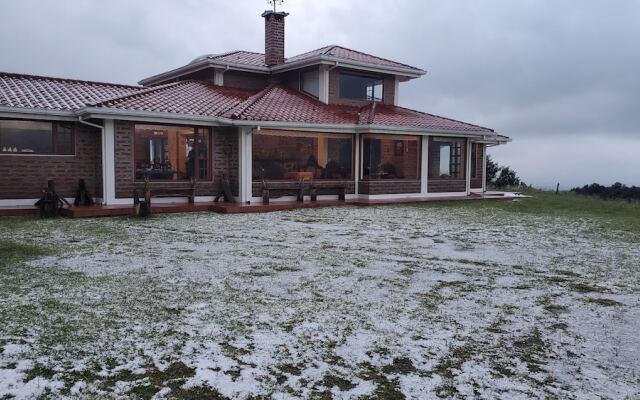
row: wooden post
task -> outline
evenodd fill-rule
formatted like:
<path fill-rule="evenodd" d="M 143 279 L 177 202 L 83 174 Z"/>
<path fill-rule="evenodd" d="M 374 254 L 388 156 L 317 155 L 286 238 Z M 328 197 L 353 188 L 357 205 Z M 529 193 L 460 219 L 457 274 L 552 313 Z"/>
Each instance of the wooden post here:
<path fill-rule="evenodd" d="M 559 194 L 559 187 L 560 183 L 557 183 L 555 194 L 557 194 L 555 195 Z"/>

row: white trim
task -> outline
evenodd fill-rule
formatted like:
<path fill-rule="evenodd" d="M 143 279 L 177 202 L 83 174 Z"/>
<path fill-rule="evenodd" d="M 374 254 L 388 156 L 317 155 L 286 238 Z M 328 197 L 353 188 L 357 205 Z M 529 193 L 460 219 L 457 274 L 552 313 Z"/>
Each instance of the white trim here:
<path fill-rule="evenodd" d="M 0 118 L 5 118 L 9 119 L 14 118 L 23 119 L 52 120 L 75 121 L 77 120 L 73 111 L 64 111 L 38 108 L 18 107 L 14 107 L 0 106 Z M 19 115 L 19 117 L 15 115 Z"/>
<path fill-rule="evenodd" d="M 468 193 L 464 192 L 447 192 L 445 193 L 430 193 L 426 195 L 422 193 L 379 194 L 377 195 L 367 195 L 361 194 L 358 198 L 365 200 L 392 200 L 415 199 L 426 199 L 444 197 L 466 197 Z"/>
<path fill-rule="evenodd" d="M 428 146 L 429 140 L 429 136 L 422 136 L 421 139 L 421 147 L 420 145 L 421 153 L 421 195 L 428 195 L 428 158 L 429 150 Z"/>
<path fill-rule="evenodd" d="M 438 193 L 428 193 L 428 195 L 422 197 L 429 198 L 450 197 L 458 197 L 458 196 L 462 197 L 466 197 L 468 193 L 464 192 L 442 192 Z"/>
<path fill-rule="evenodd" d="M 356 132 L 354 140 L 354 146 L 355 148 L 353 153 L 354 155 L 353 165 L 355 170 L 353 172 L 355 187 L 355 195 L 359 195 L 359 182 L 361 178 L 362 164 L 363 162 L 361 153 L 362 143 L 362 139 L 360 134 Z"/>
<path fill-rule="evenodd" d="M 226 69 L 215 68 L 214 71 L 214 85 L 219 86 L 224 86 L 224 74 L 226 71 Z"/>
<path fill-rule="evenodd" d="M 238 128 L 239 140 L 239 192 L 240 202 L 243 203 L 250 201 L 252 194 L 252 130 L 247 127 Z"/>
<path fill-rule="evenodd" d="M 483 147 L 483 162 L 482 181 L 482 192 L 486 192 L 486 179 L 487 159 L 487 148 L 488 148 L 485 144 Z"/>
<path fill-rule="evenodd" d="M 10 152 L 4 153 L 0 152 L 0 157 L 5 156 L 29 157 L 75 157 L 78 155 L 76 154 L 47 154 L 25 153 L 8 153 Z"/>
<path fill-rule="evenodd" d="M 329 65 L 321 65 L 319 68 L 319 100 L 327 105 L 329 102 Z"/>
<path fill-rule="evenodd" d="M 465 175 L 466 193 L 470 193 L 471 185 L 471 142 L 468 138 L 466 141 L 466 171 Z"/>
<path fill-rule="evenodd" d="M 0 199 L 0 206 L 5 207 L 16 207 L 31 206 L 36 207 L 35 204 L 39 199 L 37 197 L 32 199 Z M 70 197 L 64 199 L 73 204 L 76 198 Z"/>
<path fill-rule="evenodd" d="M 113 118 L 124 120 L 148 121 L 162 123 L 175 123 L 179 122 L 185 124 L 211 126 L 239 126 L 258 127 L 297 130 L 305 130 L 353 133 L 357 132 L 368 133 L 402 134 L 411 133 L 417 135 L 430 135 L 464 137 L 468 137 L 497 144 L 509 142 L 510 139 L 497 139 L 494 132 L 457 131 L 417 128 L 400 126 L 345 124 L 320 124 L 289 122 L 236 120 L 227 118 L 190 115 L 174 114 L 167 117 L 168 113 L 139 111 L 126 111 L 115 109 L 86 107 L 78 110 L 77 115 L 81 115 L 87 118 Z"/>
<path fill-rule="evenodd" d="M 484 191 L 483 189 L 479 188 L 472 188 L 474 189 L 470 189 L 470 193 L 483 193 Z"/>
<path fill-rule="evenodd" d="M 188 204 L 188 198 L 181 196 L 179 197 L 166 197 L 156 198 L 152 197 L 151 205 L 158 204 Z M 133 197 L 129 198 L 118 198 L 112 199 L 109 205 L 129 205 L 133 206 Z M 213 196 L 195 196 L 194 202 L 213 202 L 216 198 Z"/>
<path fill-rule="evenodd" d="M 102 157 L 103 191 L 103 205 L 117 204 L 115 202 L 115 122 L 111 119 L 104 119 L 104 127 L 102 131 Z"/>
<path fill-rule="evenodd" d="M 270 198 L 270 204 L 274 203 L 285 202 L 296 202 L 298 196 L 294 196 L 284 196 L 276 198 Z M 316 200 L 338 200 L 337 193 L 332 195 L 318 195 Z M 251 203 L 262 204 L 262 197 L 251 197 Z M 359 196 L 352 194 L 346 194 L 345 197 L 346 200 L 356 200 Z M 305 194 L 304 199 L 304 203 L 312 203 L 309 196 Z"/>

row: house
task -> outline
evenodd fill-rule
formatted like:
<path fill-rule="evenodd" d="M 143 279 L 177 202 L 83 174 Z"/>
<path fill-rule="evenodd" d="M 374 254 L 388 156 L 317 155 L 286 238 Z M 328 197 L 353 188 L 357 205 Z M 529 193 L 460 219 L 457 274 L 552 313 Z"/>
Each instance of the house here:
<path fill-rule="evenodd" d="M 73 199 L 80 179 L 84 179 L 91 194 L 104 205 L 131 204 L 133 193 L 148 178 L 152 190 L 177 191 L 195 186 L 196 201 L 212 201 L 224 179 L 229 183 L 237 203 L 262 202 L 262 190 L 266 184 L 274 201 L 288 200 L 302 181 L 314 186 L 319 198 L 335 198 L 337 191 L 346 192 L 347 199 L 397 199 L 463 196 L 485 191 L 486 147 L 505 143 L 510 140 L 488 128 L 401 107 L 397 102 L 402 83 L 424 76 L 425 70 L 335 45 L 286 58 L 284 50 L 285 12 L 265 11 L 265 53 L 238 51 L 200 56 L 184 66 L 143 79 L 135 86 L 6 73 L 0 75 L 0 206 L 33 205 L 48 180 L 54 180 L 59 194 Z M 165 201 L 185 201 L 170 198 Z"/>

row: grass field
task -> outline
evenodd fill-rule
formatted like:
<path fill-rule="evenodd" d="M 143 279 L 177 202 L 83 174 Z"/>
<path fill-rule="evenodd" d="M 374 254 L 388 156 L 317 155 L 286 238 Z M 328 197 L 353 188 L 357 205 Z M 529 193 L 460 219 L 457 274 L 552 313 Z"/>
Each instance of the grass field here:
<path fill-rule="evenodd" d="M 66 219 L 2 218 L 0 224 L 0 399 L 44 398 L 239 399 L 278 398 L 346 399 L 455 398 L 597 398 L 632 399 L 640 397 L 640 208 L 633 204 L 531 191 L 531 197 L 511 202 L 457 202 L 421 205 L 312 209 L 255 215 L 180 214 L 156 216 L 146 220 L 123 218 L 70 220 Z"/>

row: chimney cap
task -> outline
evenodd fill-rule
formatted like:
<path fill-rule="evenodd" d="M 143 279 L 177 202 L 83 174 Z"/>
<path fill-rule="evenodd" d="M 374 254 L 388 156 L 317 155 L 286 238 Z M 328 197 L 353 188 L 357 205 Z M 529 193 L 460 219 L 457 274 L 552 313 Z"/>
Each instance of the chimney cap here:
<path fill-rule="evenodd" d="M 278 12 L 271 10 L 265 10 L 262 14 L 261 16 L 264 17 L 269 17 L 273 15 L 273 16 L 280 17 L 285 17 L 289 15 L 289 13 L 285 12 L 282 11 Z"/>

